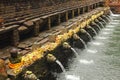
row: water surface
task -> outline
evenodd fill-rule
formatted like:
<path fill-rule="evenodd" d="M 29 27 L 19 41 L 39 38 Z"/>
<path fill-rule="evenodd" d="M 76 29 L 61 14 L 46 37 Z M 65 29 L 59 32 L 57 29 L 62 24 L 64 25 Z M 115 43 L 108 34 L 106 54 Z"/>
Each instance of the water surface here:
<path fill-rule="evenodd" d="M 57 80 L 120 80 L 120 25 L 120 20 L 119 21 L 118 17 L 120 18 L 120 16 L 115 17 L 117 16 L 112 16 L 113 20 L 108 24 L 107 23 L 106 28 L 102 29 L 99 34 L 95 37 L 95 40 L 93 40 L 87 45 L 87 49 L 83 50 L 84 51 L 78 50 L 77 49 L 78 55 L 79 53 L 78 57 L 73 60 L 71 64 L 70 62 L 69 70 L 68 70 L 65 72 L 57 75 Z"/>

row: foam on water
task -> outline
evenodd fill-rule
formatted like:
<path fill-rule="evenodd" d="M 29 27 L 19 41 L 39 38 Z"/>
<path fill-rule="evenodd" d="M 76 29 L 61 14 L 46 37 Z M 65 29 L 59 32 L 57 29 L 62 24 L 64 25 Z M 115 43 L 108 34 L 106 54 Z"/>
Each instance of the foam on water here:
<path fill-rule="evenodd" d="M 92 42 L 92 44 L 100 46 L 98 45 L 102 45 L 102 43 L 98 42 Z"/>
<path fill-rule="evenodd" d="M 67 75 L 65 76 L 67 80 L 80 80 L 80 77 L 75 75 Z"/>
<path fill-rule="evenodd" d="M 107 37 L 103 37 L 99 36 L 96 38 L 104 40 L 108 38 Z"/>
<path fill-rule="evenodd" d="M 107 35 L 111 33 L 108 32 L 102 32 L 103 35 Z"/>
<path fill-rule="evenodd" d="M 95 62 L 92 60 L 81 59 L 78 61 L 82 64 L 87 64 L 85 65 L 92 64 Z"/>
<path fill-rule="evenodd" d="M 114 28 L 116 26 L 111 25 L 109 25 L 105 27 L 109 28 Z"/>
<path fill-rule="evenodd" d="M 88 49 L 87 52 L 91 53 L 95 53 L 94 54 L 98 52 L 99 51 L 95 50 Z"/>
<path fill-rule="evenodd" d="M 112 31 L 114 29 L 106 28 L 105 27 L 104 31 Z"/>

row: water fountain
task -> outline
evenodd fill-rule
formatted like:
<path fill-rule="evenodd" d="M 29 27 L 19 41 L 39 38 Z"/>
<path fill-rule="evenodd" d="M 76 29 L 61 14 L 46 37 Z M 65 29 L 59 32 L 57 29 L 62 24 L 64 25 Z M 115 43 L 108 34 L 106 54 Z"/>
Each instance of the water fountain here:
<path fill-rule="evenodd" d="M 110 16 L 111 15 L 105 15 L 109 18 L 107 19 L 110 19 L 110 21 L 113 20 Z"/>
<path fill-rule="evenodd" d="M 63 45 L 64 48 L 68 48 L 69 50 L 69 48 L 74 52 L 76 57 L 78 56 L 78 54 L 75 50 L 75 49 L 70 46 L 67 42 L 64 42 Z"/>
<path fill-rule="evenodd" d="M 74 34 L 73 37 L 75 39 L 77 39 L 81 41 L 85 48 L 87 48 L 85 41 L 76 34 Z M 84 29 L 81 29 L 82 34 L 83 33 L 87 33 L 86 32 Z"/>
<path fill-rule="evenodd" d="M 70 49 L 75 53 L 75 54 L 77 58 L 78 54 L 75 49 L 71 47 Z"/>
<path fill-rule="evenodd" d="M 83 44 L 86 50 L 87 47 L 86 44 L 83 40 L 84 39 L 79 38 L 79 39 Z"/>
<path fill-rule="evenodd" d="M 107 16 L 103 15 L 103 17 L 105 17 L 110 23 L 110 20 Z"/>
<path fill-rule="evenodd" d="M 87 34 L 90 40 L 92 40 L 93 39 L 91 35 L 84 29 L 81 29 L 80 31 Z"/>
<path fill-rule="evenodd" d="M 103 80 L 103 79 L 107 80 L 111 79 L 115 80 L 119 80 L 119 75 L 120 71 L 119 73 L 120 68 L 118 67 L 119 65 L 119 61 L 120 55 L 119 53 L 120 49 L 119 51 L 120 46 L 119 45 L 120 43 L 118 42 L 120 38 L 118 34 L 116 37 L 116 34 L 114 32 L 118 31 L 119 26 L 119 22 L 118 21 L 116 25 L 114 24 L 111 25 L 111 23 L 114 23 L 114 20 L 110 22 L 110 24 L 106 25 L 106 28 L 102 30 L 102 32 L 97 36 L 99 37 L 95 37 L 95 42 L 96 42 L 98 43 L 94 43 L 97 45 L 93 45 L 93 43 L 90 43 L 90 45 L 86 50 L 82 51 L 79 57 L 71 64 L 70 69 L 70 70 L 66 72 L 69 73 L 74 73 L 71 75 L 76 75 L 74 76 L 68 75 L 66 79 L 59 79 L 62 80 L 75 80 L 75 79 L 80 77 L 80 79 L 78 80 Z M 105 32 L 110 32 L 110 34 L 102 35 L 104 34 L 101 34 Z M 102 43 L 102 45 L 98 44 L 101 43 Z M 115 73 L 117 74 L 114 75 L 114 73 Z M 113 74 L 111 74 L 112 71 Z M 114 19 L 116 18 L 115 16 Z M 112 40 L 114 39 L 115 41 Z M 80 59 L 79 61 L 77 60 Z M 80 76 L 75 76 L 78 75 Z M 112 42 L 109 42 L 110 41 Z"/>
<path fill-rule="evenodd" d="M 49 54 L 45 57 L 47 57 L 47 61 L 52 62 L 56 62 L 60 67 L 63 72 L 67 72 L 66 71 L 64 67 L 61 62 L 57 59 L 56 58 L 54 55 L 50 54 Z"/>
<path fill-rule="evenodd" d="M 96 28 L 97 26 L 99 30 L 101 30 L 100 26 L 96 23 L 95 22 Z"/>
<path fill-rule="evenodd" d="M 100 17 L 98 18 L 101 20 L 106 24 L 108 23 L 102 18 Z"/>
<path fill-rule="evenodd" d="M 92 28 L 89 24 L 88 28 L 92 29 L 95 34 L 96 36 L 97 34 L 97 33 L 94 28 Z"/>
<path fill-rule="evenodd" d="M 110 9 L 110 15 L 115 17 L 119 17 L 120 15 L 120 14 L 113 14 L 113 13 Z"/>
<path fill-rule="evenodd" d="M 99 21 L 99 25 L 100 24 L 102 28 L 104 28 L 104 24 L 103 26 L 102 22 Z"/>
<path fill-rule="evenodd" d="M 54 61 L 60 66 L 63 72 L 67 72 L 66 71 L 64 67 L 60 61 L 58 60 Z"/>

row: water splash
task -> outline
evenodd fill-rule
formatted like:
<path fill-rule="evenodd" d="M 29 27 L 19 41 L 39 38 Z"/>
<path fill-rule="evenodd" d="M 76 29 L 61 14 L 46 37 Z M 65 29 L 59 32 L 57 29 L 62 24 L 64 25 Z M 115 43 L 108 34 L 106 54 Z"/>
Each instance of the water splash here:
<path fill-rule="evenodd" d="M 102 43 L 98 42 L 93 42 L 92 44 L 100 46 L 98 45 L 102 45 Z"/>
<path fill-rule="evenodd" d="M 109 24 L 113 25 L 118 25 L 120 23 L 116 22 L 113 22 Z"/>
<path fill-rule="evenodd" d="M 98 52 L 99 51 L 95 50 L 88 49 L 87 52 L 92 53 L 94 54 Z"/>
<path fill-rule="evenodd" d="M 102 39 L 103 40 L 107 39 L 107 37 L 98 37 L 98 39 Z"/>
<path fill-rule="evenodd" d="M 116 27 L 112 25 L 108 25 L 108 26 L 105 27 L 111 28 Z"/>
<path fill-rule="evenodd" d="M 71 49 L 75 54 L 77 58 L 78 54 L 75 49 L 71 47 Z"/>
<path fill-rule="evenodd" d="M 92 60 L 80 59 L 82 60 L 79 60 L 80 63 L 88 65 L 89 64 L 93 64 L 95 62 Z"/>
<path fill-rule="evenodd" d="M 110 9 L 110 15 L 114 17 L 119 17 L 120 15 L 120 14 L 113 14 L 113 13 Z"/>
<path fill-rule="evenodd" d="M 111 34 L 108 32 L 104 32 L 101 34 L 106 35 Z"/>
<path fill-rule="evenodd" d="M 64 67 L 60 61 L 58 60 L 54 61 L 60 66 L 63 72 L 67 72 L 66 71 Z"/>
<path fill-rule="evenodd" d="M 112 31 L 114 29 L 105 28 L 104 31 Z"/>
<path fill-rule="evenodd" d="M 73 75 L 67 75 L 65 76 L 67 80 L 80 80 L 80 77 Z"/>
<path fill-rule="evenodd" d="M 84 46 L 86 50 L 87 47 L 85 41 L 83 39 L 79 38 L 79 39 L 82 43 Z"/>

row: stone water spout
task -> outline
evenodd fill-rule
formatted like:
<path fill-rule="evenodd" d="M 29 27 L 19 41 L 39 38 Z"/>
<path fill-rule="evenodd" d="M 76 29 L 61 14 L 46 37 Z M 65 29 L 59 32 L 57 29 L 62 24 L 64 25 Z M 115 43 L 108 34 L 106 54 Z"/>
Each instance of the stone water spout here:
<path fill-rule="evenodd" d="M 50 62 L 55 62 L 59 65 L 63 72 L 67 72 L 66 71 L 64 67 L 60 61 L 52 54 L 49 54 L 45 57 L 47 57 L 47 61 Z"/>
<path fill-rule="evenodd" d="M 100 26 L 96 23 L 94 22 L 91 23 L 93 24 L 97 27 L 98 27 L 99 30 L 101 30 Z M 99 24 L 99 21 L 98 22 Z"/>
<path fill-rule="evenodd" d="M 65 42 L 64 41 L 63 45 L 64 48 L 71 49 L 75 54 L 77 58 L 78 54 L 75 50 L 75 49 L 70 46 L 69 43 Z"/>
<path fill-rule="evenodd" d="M 111 20 L 109 21 L 114 20 L 109 16 L 111 15 L 107 15 L 107 17 Z"/>
<path fill-rule="evenodd" d="M 108 23 L 102 18 L 100 17 L 98 18 L 101 20 L 106 24 Z"/>
<path fill-rule="evenodd" d="M 105 17 L 110 23 L 110 19 L 106 16 L 108 15 L 103 15 L 103 17 Z"/>
<path fill-rule="evenodd" d="M 73 37 L 75 39 L 77 39 L 81 41 L 85 48 L 87 48 L 85 41 L 82 39 L 76 34 L 74 34 Z"/>
<path fill-rule="evenodd" d="M 100 22 L 97 18 L 96 21 L 100 24 L 103 29 L 104 27 L 104 26 L 101 21 Z"/>
<path fill-rule="evenodd" d="M 90 27 L 91 31 L 92 29 L 95 34 L 96 36 L 97 34 L 96 30 L 89 25 L 88 27 L 89 29 Z"/>
<path fill-rule="evenodd" d="M 81 29 L 80 32 L 85 33 L 87 34 L 90 40 L 92 40 L 92 36 L 84 29 Z"/>

